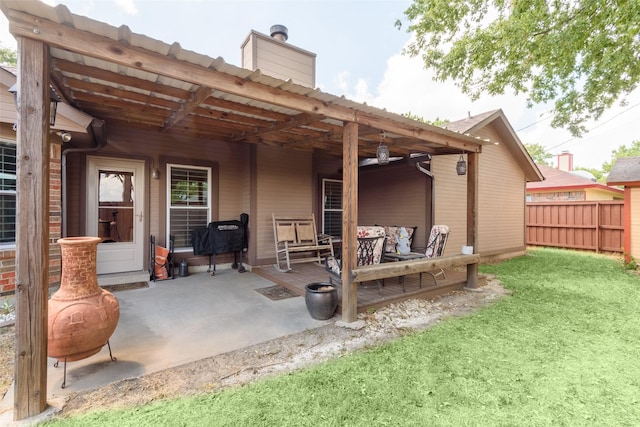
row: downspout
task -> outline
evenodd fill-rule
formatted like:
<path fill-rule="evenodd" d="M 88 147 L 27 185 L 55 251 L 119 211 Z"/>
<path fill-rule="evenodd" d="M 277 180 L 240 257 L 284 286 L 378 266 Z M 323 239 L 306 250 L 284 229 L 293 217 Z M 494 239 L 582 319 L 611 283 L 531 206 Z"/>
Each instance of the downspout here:
<path fill-rule="evenodd" d="M 67 196 L 66 173 L 66 161 L 68 153 L 81 152 L 95 152 L 102 148 L 106 145 L 107 141 L 105 122 L 103 120 L 93 119 L 90 125 L 89 130 L 94 146 L 86 148 L 70 148 L 62 151 L 61 160 L 61 182 L 62 192 L 61 196 L 62 200 L 62 226 L 61 237 L 67 237 Z"/>
<path fill-rule="evenodd" d="M 415 165 L 418 170 L 426 175 L 431 178 L 431 223 L 432 221 L 431 227 L 435 221 L 435 217 L 434 219 L 435 211 L 434 203 L 435 199 L 435 193 L 434 195 L 435 188 L 434 184 L 435 180 L 433 173 L 421 165 L 420 162 L 416 162 Z"/>

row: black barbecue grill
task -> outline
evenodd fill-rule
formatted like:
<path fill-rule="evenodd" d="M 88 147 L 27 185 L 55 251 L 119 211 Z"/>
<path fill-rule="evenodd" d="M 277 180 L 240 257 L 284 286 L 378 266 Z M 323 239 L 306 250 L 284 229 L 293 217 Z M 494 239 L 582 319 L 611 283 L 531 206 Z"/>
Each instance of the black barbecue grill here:
<path fill-rule="evenodd" d="M 248 214 L 242 214 L 239 221 L 235 220 L 218 221 L 209 223 L 207 228 L 193 230 L 192 239 L 193 254 L 198 256 L 205 255 L 209 257 L 209 268 L 207 271 L 215 275 L 216 269 L 216 254 L 233 253 L 235 258 L 231 268 L 237 269 L 241 273 L 246 271 L 242 264 L 242 253 L 248 249 L 248 236 L 247 232 L 248 220 Z"/>

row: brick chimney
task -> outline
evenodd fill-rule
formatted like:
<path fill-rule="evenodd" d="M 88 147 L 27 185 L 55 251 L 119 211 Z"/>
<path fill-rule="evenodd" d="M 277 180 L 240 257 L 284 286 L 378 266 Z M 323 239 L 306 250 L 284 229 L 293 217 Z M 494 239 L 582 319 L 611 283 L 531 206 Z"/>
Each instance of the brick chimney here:
<path fill-rule="evenodd" d="M 557 159 L 558 169 L 567 172 L 571 172 L 573 169 L 573 155 L 568 151 L 562 151 L 557 157 Z"/>
<path fill-rule="evenodd" d="M 287 27 L 283 25 L 273 25 L 270 29 L 271 37 L 252 30 L 241 46 L 242 58 L 242 67 L 251 70 L 259 70 L 264 74 L 283 80 L 290 80 L 299 85 L 315 88 L 316 54 L 297 47 L 287 42 L 289 36 Z"/>

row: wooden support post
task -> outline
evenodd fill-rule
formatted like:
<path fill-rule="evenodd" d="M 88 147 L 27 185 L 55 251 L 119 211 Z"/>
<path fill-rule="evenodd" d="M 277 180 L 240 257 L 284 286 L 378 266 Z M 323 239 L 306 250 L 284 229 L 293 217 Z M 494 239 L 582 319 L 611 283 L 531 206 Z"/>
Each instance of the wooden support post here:
<path fill-rule="evenodd" d="M 342 249 L 341 253 L 342 271 L 341 279 L 342 283 L 342 321 L 347 322 L 353 322 L 357 320 L 357 283 L 353 282 L 352 271 L 356 267 L 357 247 L 358 192 L 358 127 L 356 123 L 348 122 L 343 126 L 343 195 L 342 199 L 343 209 L 342 238 Z"/>
<path fill-rule="evenodd" d="M 631 262 L 632 248 L 631 246 L 632 242 L 631 236 L 633 231 L 632 226 L 632 201 L 634 204 L 638 202 L 633 199 L 632 187 L 628 186 L 624 186 L 623 225 L 623 251 L 625 262 Z"/>
<path fill-rule="evenodd" d="M 601 205 L 599 202 L 595 202 L 595 237 L 594 235 L 595 241 L 595 252 L 598 253 L 600 252 L 600 240 L 601 228 L 600 215 Z"/>
<path fill-rule="evenodd" d="M 18 86 L 17 155 L 16 258 L 15 275 L 16 321 L 15 325 L 16 345 L 14 380 L 14 420 L 20 420 L 40 414 L 46 409 L 47 386 L 47 337 L 49 241 L 49 119 L 50 102 L 48 48 L 44 43 L 17 36 L 18 50 Z"/>
<path fill-rule="evenodd" d="M 478 250 L 477 243 L 478 203 L 478 184 L 479 170 L 478 166 L 479 154 L 474 152 L 468 154 L 467 158 L 468 162 L 467 175 L 467 245 L 473 247 L 476 254 Z M 467 287 L 474 288 L 478 287 L 478 263 L 467 264 Z"/>

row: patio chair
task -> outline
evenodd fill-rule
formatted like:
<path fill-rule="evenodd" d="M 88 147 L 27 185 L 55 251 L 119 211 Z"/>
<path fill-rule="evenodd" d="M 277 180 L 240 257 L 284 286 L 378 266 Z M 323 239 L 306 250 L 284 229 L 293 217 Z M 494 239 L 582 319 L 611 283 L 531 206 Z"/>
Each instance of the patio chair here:
<path fill-rule="evenodd" d="M 334 256 L 333 242 L 330 236 L 323 236 L 319 237 L 316 230 L 316 224 L 314 214 L 306 216 L 277 216 L 272 213 L 275 246 L 276 262 L 275 267 L 278 271 L 287 272 L 291 270 L 291 264 L 307 262 L 314 262 L 321 265 L 323 257 L 328 255 Z"/>
<path fill-rule="evenodd" d="M 385 254 L 385 258 L 388 260 L 397 261 L 426 258 L 428 259 L 442 256 L 445 250 L 450 232 L 449 227 L 445 225 L 434 225 L 431 230 L 427 244 L 424 252 L 411 252 L 407 254 Z M 446 280 L 446 275 L 444 269 L 441 268 L 437 273 L 428 272 L 424 273 L 432 276 L 437 286 L 437 277 L 441 276 Z M 420 289 L 422 286 L 422 273 L 420 273 Z"/>
<path fill-rule="evenodd" d="M 384 227 L 378 226 L 357 226 L 357 257 L 356 266 L 373 265 L 378 264 L 382 262 L 386 237 Z M 325 258 L 325 268 L 330 274 L 329 279 L 330 283 L 340 285 L 342 284 L 341 279 L 341 260 L 332 255 Z M 383 281 L 377 280 L 376 281 L 380 294 L 382 294 Z"/>

